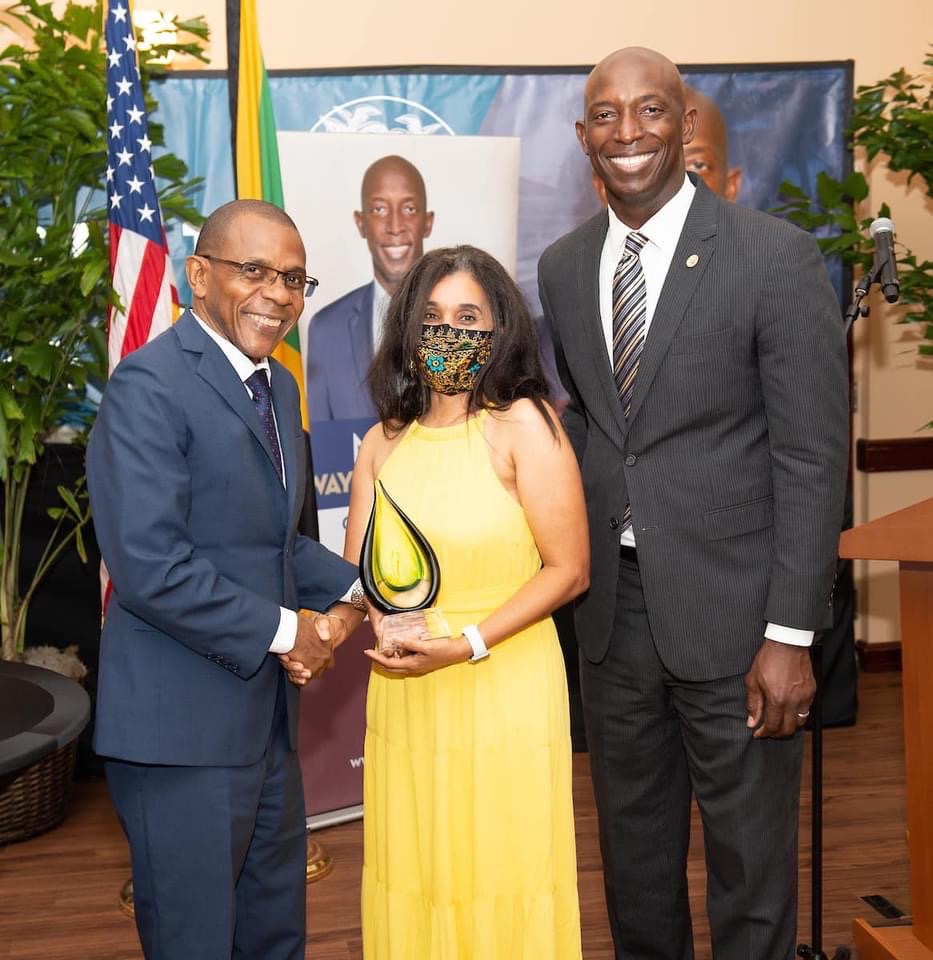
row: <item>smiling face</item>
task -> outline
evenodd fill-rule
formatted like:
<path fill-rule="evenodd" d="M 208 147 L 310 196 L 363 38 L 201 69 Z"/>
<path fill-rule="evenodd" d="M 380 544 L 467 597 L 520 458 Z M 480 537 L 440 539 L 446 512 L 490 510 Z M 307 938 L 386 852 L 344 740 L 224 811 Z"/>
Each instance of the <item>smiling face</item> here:
<path fill-rule="evenodd" d="M 609 203 L 616 215 L 629 227 L 638 229 L 678 192 L 684 180 L 684 145 L 694 137 L 696 111 L 685 111 L 682 81 L 676 67 L 660 54 L 640 48 L 627 48 L 611 55 L 598 64 L 587 81 L 584 98 L 584 118 L 576 124 L 578 138 L 596 174 L 605 186 Z"/>
<path fill-rule="evenodd" d="M 256 283 L 242 277 L 235 266 L 198 255 L 188 257 L 186 269 L 193 296 L 193 310 L 209 326 L 256 363 L 269 355 L 297 322 L 304 306 L 303 290 L 289 291 L 278 275 L 274 284 Z M 274 267 L 280 271 L 304 274 L 306 269 L 305 249 L 296 229 L 260 214 L 244 212 L 235 217 L 224 232 L 218 249 L 206 249 L 203 253 L 228 260 Z"/>
<path fill-rule="evenodd" d="M 426 210 L 426 199 L 424 183 L 416 168 L 403 158 L 391 156 L 377 161 L 367 170 L 363 180 L 361 201 L 362 209 L 353 215 L 360 234 L 367 242 L 372 258 L 374 274 L 387 293 L 393 294 L 402 278 L 423 253 L 423 240 L 430 235 L 433 226 L 434 214 Z"/>

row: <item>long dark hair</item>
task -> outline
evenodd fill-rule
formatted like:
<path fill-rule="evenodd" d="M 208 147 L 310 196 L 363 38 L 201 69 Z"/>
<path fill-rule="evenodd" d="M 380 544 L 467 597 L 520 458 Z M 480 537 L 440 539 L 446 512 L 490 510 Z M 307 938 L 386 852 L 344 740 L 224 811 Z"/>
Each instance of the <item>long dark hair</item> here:
<path fill-rule="evenodd" d="M 461 271 L 469 274 L 482 288 L 492 310 L 493 334 L 490 358 L 480 372 L 468 400 L 468 413 L 475 413 L 482 409 L 505 410 L 519 398 L 530 398 L 556 436 L 556 428 L 544 404 L 549 398 L 549 387 L 541 364 L 536 326 L 522 292 L 497 260 L 482 250 L 468 245 L 433 250 L 421 257 L 405 276 L 388 306 L 381 344 L 369 369 L 367 383 L 380 419 L 387 432 L 397 432 L 428 410 L 431 391 L 419 376 L 417 352 L 428 301 L 434 288 L 444 277 Z"/>

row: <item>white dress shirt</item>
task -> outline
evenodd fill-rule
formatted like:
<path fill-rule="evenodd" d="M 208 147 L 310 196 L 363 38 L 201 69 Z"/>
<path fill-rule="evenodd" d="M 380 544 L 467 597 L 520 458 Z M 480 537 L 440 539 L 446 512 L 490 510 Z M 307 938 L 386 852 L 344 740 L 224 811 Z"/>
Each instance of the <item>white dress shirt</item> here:
<path fill-rule="evenodd" d="M 374 354 L 380 348 L 388 305 L 391 298 L 389 293 L 383 288 L 378 279 L 374 279 L 373 284 L 374 289 L 371 321 L 373 350 Z"/>
<path fill-rule="evenodd" d="M 655 309 L 696 189 L 686 174 L 683 185 L 669 201 L 636 231 L 648 239 L 639 254 L 645 281 L 646 306 L 645 333 L 647 338 Z M 612 319 L 613 277 L 625 247 L 626 238 L 632 230 L 617 217 L 610 207 L 608 211 L 609 226 L 602 250 L 599 271 L 599 300 L 600 316 L 610 362 L 612 357 L 613 326 Z M 812 644 L 814 632 L 767 623 L 764 633 L 765 638 L 794 645 L 807 646 Z M 621 545 L 635 547 L 634 527 L 630 527 L 621 534 Z"/>

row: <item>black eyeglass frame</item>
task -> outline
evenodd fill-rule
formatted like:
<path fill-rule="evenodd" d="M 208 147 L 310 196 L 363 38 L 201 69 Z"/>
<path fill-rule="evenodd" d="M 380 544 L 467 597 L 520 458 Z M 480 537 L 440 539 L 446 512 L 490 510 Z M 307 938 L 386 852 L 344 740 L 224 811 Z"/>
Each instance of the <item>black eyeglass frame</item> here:
<path fill-rule="evenodd" d="M 270 266 L 249 261 L 241 262 L 206 254 L 195 254 L 207 260 L 219 262 L 236 268 L 242 278 L 248 281 L 252 279 L 244 275 L 243 271 L 245 267 L 253 267 L 266 273 L 262 284 L 272 286 L 279 277 L 283 278 L 282 282 L 286 289 L 291 291 L 284 279 L 290 275 L 295 275 L 296 271 L 283 271 Z M 303 297 L 309 299 L 319 284 L 319 280 L 311 276 L 302 274 L 302 278 L 305 285 Z M 269 280 L 269 270 L 275 275 L 275 279 Z"/>

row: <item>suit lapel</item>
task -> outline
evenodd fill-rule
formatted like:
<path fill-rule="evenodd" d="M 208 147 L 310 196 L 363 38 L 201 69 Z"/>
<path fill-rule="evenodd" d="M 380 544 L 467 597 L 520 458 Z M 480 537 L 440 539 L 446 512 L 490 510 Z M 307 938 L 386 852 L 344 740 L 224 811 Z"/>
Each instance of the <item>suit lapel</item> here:
<path fill-rule="evenodd" d="M 717 199 L 702 182 L 698 182 L 695 194 L 664 282 L 647 334 L 634 385 L 631 410 L 627 419 L 631 423 L 637 415 L 683 318 L 686 309 L 715 251 L 715 239 L 717 228 Z"/>
<path fill-rule="evenodd" d="M 613 375 L 601 319 L 599 297 L 599 274 L 602 251 L 608 229 L 608 214 L 602 213 L 593 218 L 584 231 L 582 241 L 577 250 L 577 281 L 579 293 L 578 301 L 581 305 L 581 325 L 583 332 L 583 345 L 588 367 L 595 372 L 595 387 L 603 396 L 605 403 L 590 405 L 595 416 L 604 408 L 609 410 L 615 430 L 607 423 L 602 424 L 604 430 L 609 434 L 619 431 L 624 437 L 627 427 L 618 397 L 618 391 Z"/>
<path fill-rule="evenodd" d="M 186 311 L 176 324 L 174 328 L 184 349 L 202 354 L 197 366 L 197 372 L 224 400 L 249 429 L 267 454 L 271 464 L 276 465 L 273 452 L 258 417 L 254 404 L 242 382 L 231 364 L 217 345 L 204 332 L 190 311 Z M 275 403 L 276 417 L 279 409 Z M 280 436 L 280 446 L 285 438 Z M 282 434 L 281 424 L 278 431 Z"/>
<path fill-rule="evenodd" d="M 291 386 L 285 378 L 291 378 L 291 373 L 270 358 L 271 384 L 272 394 L 281 451 L 284 465 L 288 506 L 288 516 L 290 521 L 294 519 L 293 515 L 299 507 L 296 496 L 299 485 L 298 468 L 300 460 L 296 446 L 299 441 L 304 443 L 303 430 L 296 413 L 300 416 L 300 409 L 294 404 L 284 404 L 284 399 Z"/>
<path fill-rule="evenodd" d="M 356 370 L 356 383 L 364 384 L 374 353 L 372 315 L 374 295 L 374 281 L 363 289 L 348 322 L 348 329 Z"/>

